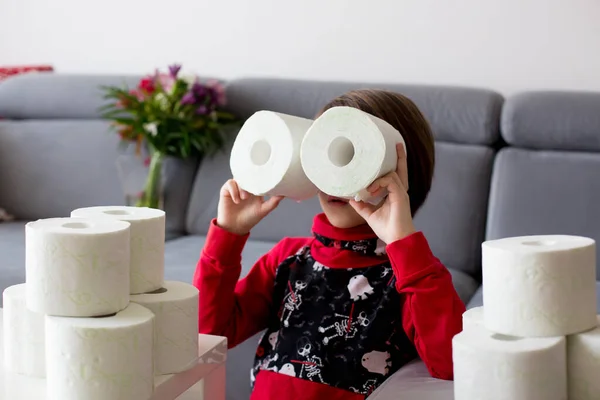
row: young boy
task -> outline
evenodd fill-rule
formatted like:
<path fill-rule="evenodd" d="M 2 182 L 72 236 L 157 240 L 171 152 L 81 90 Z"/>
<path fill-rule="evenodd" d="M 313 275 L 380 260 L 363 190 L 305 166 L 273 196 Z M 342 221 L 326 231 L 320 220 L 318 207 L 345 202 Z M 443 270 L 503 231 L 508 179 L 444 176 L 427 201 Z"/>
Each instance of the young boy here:
<path fill-rule="evenodd" d="M 284 239 L 257 261 L 247 276 L 238 281 L 241 269 L 241 252 L 252 228 L 283 200 L 277 196 L 266 200 L 241 190 L 232 179 L 221 188 L 217 218 L 212 221 L 194 277 L 194 283 L 200 292 L 200 332 L 227 336 L 230 349 L 260 331 L 266 330 L 258 347 L 252 372 L 252 400 L 290 399 L 363 400 L 388 377 L 412 359 L 421 357 L 433 377 L 450 380 L 453 376 L 451 338 L 462 330 L 462 317 L 465 307 L 454 289 L 449 272 L 432 253 L 423 234 L 415 230 L 412 218 L 425 200 L 430 189 L 434 164 L 434 142 L 429 125 L 414 103 L 398 93 L 376 90 L 351 91 L 331 101 L 321 112 L 333 106 L 353 106 L 389 122 L 404 136 L 408 157 L 399 145 L 397 170 L 375 181 L 368 190 L 374 194 L 385 189 L 389 194 L 379 206 L 333 198 L 320 192 L 319 197 L 323 212 L 314 218 L 313 237 Z"/>

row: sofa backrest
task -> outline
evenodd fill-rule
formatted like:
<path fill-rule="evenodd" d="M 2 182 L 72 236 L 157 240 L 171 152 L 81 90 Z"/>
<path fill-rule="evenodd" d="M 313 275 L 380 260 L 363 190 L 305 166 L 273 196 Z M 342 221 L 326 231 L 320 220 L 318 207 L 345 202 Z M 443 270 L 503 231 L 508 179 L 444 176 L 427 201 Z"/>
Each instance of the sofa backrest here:
<path fill-rule="evenodd" d="M 28 74 L 10 78 L 0 83 L 0 119 L 0 155 L 0 206 L 18 218 L 28 220 L 40 218 L 69 216 L 74 208 L 98 205 L 123 205 L 125 201 L 115 161 L 120 154 L 118 136 L 109 130 L 109 123 L 101 119 L 98 108 L 103 104 L 101 85 L 136 85 L 140 77 L 128 76 L 101 76 L 45 74 Z M 165 164 L 165 207 L 167 214 L 167 237 L 184 234 L 185 214 L 193 181 L 198 165 L 197 161 L 184 162 L 169 159 Z"/>
<path fill-rule="evenodd" d="M 431 124 L 435 135 L 437 160 L 432 190 L 425 204 L 414 219 L 417 227 L 426 233 L 434 253 L 448 266 L 478 277 L 480 266 L 480 244 L 484 237 L 488 195 L 495 146 L 499 139 L 499 122 L 503 97 L 492 91 L 480 89 L 389 84 L 326 82 L 274 79 L 242 79 L 228 82 L 227 89 L 229 109 L 244 118 L 259 110 L 271 110 L 313 119 L 318 110 L 329 100 L 349 90 L 363 88 L 380 88 L 399 92 L 411 98 L 420 108 Z M 205 234 L 210 221 L 216 214 L 220 187 L 231 175 L 229 168 L 229 148 L 219 155 L 202 161 L 193 189 L 186 225 L 189 232 L 196 234 Z M 309 236 L 314 215 L 321 211 L 318 202 L 315 198 L 298 204 L 286 200 L 253 230 L 252 236 L 254 240 L 276 241 L 285 236 Z M 236 136 L 233 131 L 231 141 Z"/>
<path fill-rule="evenodd" d="M 572 92 L 527 92 L 508 98 L 503 109 L 501 121 L 502 134 L 509 146 L 502 149 L 496 157 L 490 195 L 490 201 L 486 239 L 492 239 L 513 236 L 541 234 L 568 234 L 588 236 L 600 243 L 600 93 Z M 600 268 L 596 274 L 600 279 Z"/>

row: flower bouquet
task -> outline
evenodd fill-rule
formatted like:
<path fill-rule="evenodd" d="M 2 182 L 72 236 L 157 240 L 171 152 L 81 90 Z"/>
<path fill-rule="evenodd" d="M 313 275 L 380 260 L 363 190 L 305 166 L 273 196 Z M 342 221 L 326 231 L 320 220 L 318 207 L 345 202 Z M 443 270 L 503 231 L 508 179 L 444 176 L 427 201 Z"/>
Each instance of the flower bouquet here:
<path fill-rule="evenodd" d="M 235 116 L 221 109 L 226 100 L 223 86 L 217 81 L 201 82 L 197 76 L 180 76 L 181 65 L 169 66 L 168 74 L 157 71 L 152 75 L 142 78 L 136 88 L 104 87 L 105 98 L 113 101 L 101 108 L 103 117 L 113 121 L 112 126 L 119 135 L 123 144 L 135 145 L 135 154 L 146 164 L 147 170 L 145 185 L 135 204 L 141 207 L 160 208 L 161 192 L 162 187 L 161 174 L 164 158 L 168 156 L 183 159 L 210 155 L 222 148 L 225 142 L 223 126 L 238 122 Z M 147 156 L 141 155 L 145 149 Z"/>

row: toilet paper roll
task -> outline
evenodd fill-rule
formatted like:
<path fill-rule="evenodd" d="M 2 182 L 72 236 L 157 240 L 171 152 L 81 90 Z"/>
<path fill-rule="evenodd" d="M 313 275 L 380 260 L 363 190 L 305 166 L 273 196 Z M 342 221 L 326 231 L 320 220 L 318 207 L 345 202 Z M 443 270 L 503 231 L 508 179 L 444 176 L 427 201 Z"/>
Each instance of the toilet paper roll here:
<path fill-rule="evenodd" d="M 396 143 L 405 143 L 400 133 L 388 122 L 355 108 L 342 106 L 330 108 L 316 119 L 306 134 L 301 147 L 301 162 L 306 175 L 321 191 L 331 196 L 375 203 L 381 202 L 382 197 L 373 197 L 366 190 L 375 180 L 397 168 L 397 158 Z"/>
<path fill-rule="evenodd" d="M 47 371 L 47 397 L 52 400 L 70 400 L 149 399 L 154 389 L 153 362 L 153 313 L 144 307 L 131 302 L 127 308 L 113 316 L 89 318 L 46 317 Z"/>
<path fill-rule="evenodd" d="M 463 313 L 462 318 L 463 326 L 463 330 L 481 327 L 484 325 L 483 321 L 484 317 L 484 310 L 483 306 L 479 306 L 481 307 L 476 307 L 469 309 Z"/>
<path fill-rule="evenodd" d="M 155 342 L 154 346 L 155 356 L 155 375 L 161 375 L 181 372 L 191 367 L 198 357 L 198 288 L 184 282 L 166 281 L 164 287 L 153 293 L 135 295 L 131 296 L 131 301 L 147 308 L 155 314 Z"/>
<path fill-rule="evenodd" d="M 125 308 L 129 301 L 130 224 L 125 222 L 105 220 L 93 220 L 77 218 L 51 218 L 31 222 L 26 225 L 26 295 L 27 307 L 32 311 L 51 315 L 81 317 L 96 316 L 114 313 Z"/>
<path fill-rule="evenodd" d="M 71 213 L 71 217 L 105 218 L 129 222 L 131 226 L 130 287 L 130 294 L 136 294 L 149 292 L 161 288 L 164 282 L 165 227 L 165 211 L 144 207 L 102 206 L 76 209 Z"/>
<path fill-rule="evenodd" d="M 304 200 L 316 195 L 318 191 L 314 184 L 306 177 L 300 161 L 300 145 L 313 120 L 270 111 L 258 111 L 247 119 L 239 132 L 233 145 L 230 157 L 230 167 L 233 177 L 241 188 L 257 196 L 283 196 L 298 201 Z"/>
<path fill-rule="evenodd" d="M 476 399 L 495 400 L 567 400 L 566 337 L 522 338 L 493 333 L 482 327 L 471 327 L 454 336 L 452 341 L 454 373 L 454 400 L 472 400 Z"/>
<path fill-rule="evenodd" d="M 45 338 L 44 334 L 45 328 L 44 315 L 30 311 L 26 306 L 26 284 L 18 284 L 6 288 L 3 293 L 3 339 L 4 361 L 5 370 L 11 372 L 33 377 L 45 378 Z"/>
<path fill-rule="evenodd" d="M 600 317 L 597 317 L 597 326 L 593 329 L 583 332 L 571 335 L 567 337 L 567 359 L 569 400 L 597 400 L 600 394 L 600 381 L 598 378 L 600 375 Z"/>
<path fill-rule="evenodd" d="M 596 326 L 596 279 L 595 241 L 589 238 L 565 235 L 543 235 L 506 238 L 484 242 L 482 246 L 484 322 L 487 329 L 500 333 L 518 336 L 562 336 L 587 330 Z"/>

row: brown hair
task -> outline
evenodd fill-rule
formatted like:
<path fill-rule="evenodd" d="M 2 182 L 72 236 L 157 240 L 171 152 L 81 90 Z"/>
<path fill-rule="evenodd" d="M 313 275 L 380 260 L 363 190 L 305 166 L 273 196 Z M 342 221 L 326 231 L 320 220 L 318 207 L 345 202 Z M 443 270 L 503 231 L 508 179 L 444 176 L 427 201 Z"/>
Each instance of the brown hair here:
<path fill-rule="evenodd" d="M 361 89 L 348 92 L 332 100 L 320 110 L 319 115 L 330 108 L 338 106 L 346 106 L 356 108 L 388 122 L 402 134 L 407 148 L 407 163 L 411 212 L 413 216 L 424 203 L 430 191 L 435 162 L 434 138 L 429 123 L 416 105 L 408 98 L 398 93 L 384 90 L 368 89 Z"/>

